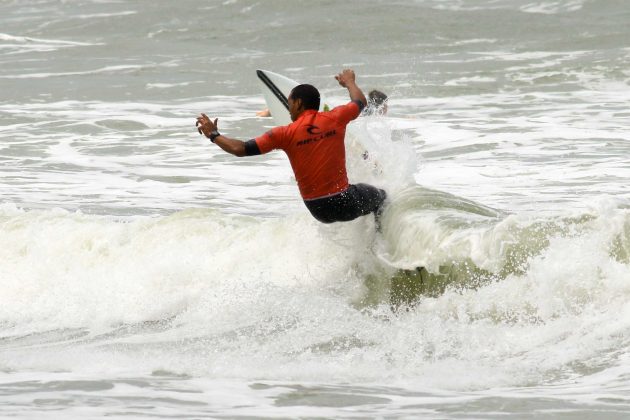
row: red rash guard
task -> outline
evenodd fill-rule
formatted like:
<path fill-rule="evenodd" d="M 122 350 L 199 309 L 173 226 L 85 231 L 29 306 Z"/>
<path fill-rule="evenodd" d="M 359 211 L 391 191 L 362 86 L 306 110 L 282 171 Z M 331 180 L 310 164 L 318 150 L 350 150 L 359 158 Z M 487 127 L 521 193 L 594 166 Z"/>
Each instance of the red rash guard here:
<path fill-rule="evenodd" d="M 264 154 L 276 149 L 281 149 L 287 154 L 296 178 L 301 195 L 304 200 L 310 200 L 336 194 L 345 191 L 349 186 L 346 169 L 344 139 L 347 124 L 359 116 L 361 108 L 357 102 L 351 102 L 345 105 L 337 107 L 328 112 L 318 112 L 314 110 L 307 110 L 302 113 L 297 120 L 286 126 L 275 127 L 264 134 L 254 139 L 260 153 Z"/>

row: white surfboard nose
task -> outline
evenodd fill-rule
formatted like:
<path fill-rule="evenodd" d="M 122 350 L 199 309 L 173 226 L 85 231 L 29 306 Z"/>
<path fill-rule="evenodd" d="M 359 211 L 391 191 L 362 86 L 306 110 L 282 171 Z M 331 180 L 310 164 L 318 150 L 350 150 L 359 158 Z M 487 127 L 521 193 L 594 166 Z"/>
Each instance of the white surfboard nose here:
<path fill-rule="evenodd" d="M 261 83 L 262 93 L 272 117 L 277 125 L 285 125 L 292 123 L 288 108 L 288 98 L 292 89 L 300 83 L 281 75 L 267 70 L 257 69 L 256 73 Z"/>

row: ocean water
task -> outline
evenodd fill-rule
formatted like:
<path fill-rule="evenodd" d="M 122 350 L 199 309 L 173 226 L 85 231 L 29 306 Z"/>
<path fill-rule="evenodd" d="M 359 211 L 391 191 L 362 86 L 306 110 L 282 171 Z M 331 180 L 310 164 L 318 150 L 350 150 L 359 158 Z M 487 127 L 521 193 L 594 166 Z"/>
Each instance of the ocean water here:
<path fill-rule="evenodd" d="M 295 1 L 1 0 L 0 5 L 0 418 L 140 418 L 630 418 L 630 8 L 625 0 L 505 0 Z M 194 123 L 200 111 L 218 119 L 221 132 L 246 140 L 266 131 L 274 122 L 254 115 L 265 106 L 254 70 L 264 68 L 318 86 L 332 106 L 348 100 L 332 76 L 345 67 L 352 67 L 363 90 L 380 89 L 390 96 L 388 115 L 360 118 L 348 129 L 348 165 L 352 182 L 369 182 L 387 189 L 390 199 L 378 234 L 370 216 L 345 224 L 321 225 L 312 219 L 301 201 L 287 159 L 282 153 L 239 159 L 226 154 L 197 134 Z M 369 160 L 357 157 L 367 148 Z"/>

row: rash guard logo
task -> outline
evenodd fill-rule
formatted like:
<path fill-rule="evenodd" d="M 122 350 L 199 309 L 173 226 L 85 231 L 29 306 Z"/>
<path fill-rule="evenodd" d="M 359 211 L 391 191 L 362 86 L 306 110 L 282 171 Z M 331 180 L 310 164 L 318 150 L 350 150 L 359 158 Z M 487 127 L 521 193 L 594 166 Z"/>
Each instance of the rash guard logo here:
<path fill-rule="evenodd" d="M 334 129 L 327 131 L 322 133 L 317 126 L 310 125 L 307 131 L 315 136 L 305 139 L 301 140 L 297 142 L 297 146 L 301 146 L 317 142 L 332 137 L 336 134 L 336 130 Z"/>
<path fill-rule="evenodd" d="M 321 133 L 321 130 L 317 126 L 310 124 L 311 125 L 307 125 L 306 131 L 311 135 L 316 135 Z"/>

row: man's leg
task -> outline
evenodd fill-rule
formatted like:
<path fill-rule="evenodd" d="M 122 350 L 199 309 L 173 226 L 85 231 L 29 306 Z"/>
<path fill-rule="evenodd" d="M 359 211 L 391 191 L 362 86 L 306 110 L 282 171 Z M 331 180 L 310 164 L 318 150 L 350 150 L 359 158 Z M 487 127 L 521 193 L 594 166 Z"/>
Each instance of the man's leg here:
<path fill-rule="evenodd" d="M 382 209 L 382 206 L 387 196 L 386 192 L 383 190 L 367 184 L 359 183 L 361 184 L 352 185 L 351 188 L 354 187 L 353 196 L 354 196 L 359 210 L 361 214 L 359 215 L 366 215 L 370 213 L 379 214 Z"/>
<path fill-rule="evenodd" d="M 365 215 L 370 213 L 374 213 L 376 231 L 381 231 L 381 222 L 380 218 L 382 211 L 384 202 L 387 196 L 385 191 L 367 184 L 356 184 L 356 193 L 358 197 L 359 206 L 361 210 L 361 215 Z"/>
<path fill-rule="evenodd" d="M 385 191 L 367 184 L 352 185 L 345 191 L 337 195 L 321 199 L 305 201 L 305 204 L 313 216 L 319 221 L 323 223 L 329 223 L 343 221 L 350 221 L 373 212 L 378 219 L 379 212 L 384 201 L 387 195 Z"/>
<path fill-rule="evenodd" d="M 385 191 L 367 184 L 353 184 L 345 192 L 341 194 L 341 200 L 337 202 L 338 216 L 337 221 L 349 221 L 371 213 L 378 214 L 387 195 Z"/>

